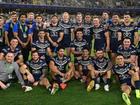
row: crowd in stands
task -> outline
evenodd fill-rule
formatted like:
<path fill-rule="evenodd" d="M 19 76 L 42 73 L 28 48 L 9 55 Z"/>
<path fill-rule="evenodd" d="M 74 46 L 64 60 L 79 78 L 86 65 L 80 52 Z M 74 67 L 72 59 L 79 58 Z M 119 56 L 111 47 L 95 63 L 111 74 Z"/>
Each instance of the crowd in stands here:
<path fill-rule="evenodd" d="M 0 2 L 11 3 L 26 4 L 30 4 L 45 5 L 51 5 L 64 6 L 79 7 L 87 7 L 94 8 L 92 7 L 107 8 L 119 7 L 122 8 L 129 8 L 127 7 L 132 8 L 139 7 L 140 5 L 140 1 L 138 0 L 0 0 Z"/>

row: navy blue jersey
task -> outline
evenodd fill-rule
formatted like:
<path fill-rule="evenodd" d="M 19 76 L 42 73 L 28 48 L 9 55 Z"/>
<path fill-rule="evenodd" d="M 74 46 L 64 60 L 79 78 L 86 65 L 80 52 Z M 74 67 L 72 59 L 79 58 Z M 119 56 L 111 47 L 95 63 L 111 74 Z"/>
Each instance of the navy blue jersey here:
<path fill-rule="evenodd" d="M 100 59 L 96 58 L 93 59 L 93 67 L 94 65 L 95 70 L 100 71 L 106 71 L 108 69 L 110 61 L 109 59 L 104 57 L 105 58 Z"/>
<path fill-rule="evenodd" d="M 48 32 L 50 37 L 52 40 L 52 41 L 56 42 L 60 36 L 60 32 L 63 32 L 61 27 L 59 26 L 53 26 L 51 24 L 49 28 L 47 28 L 47 32 Z"/>
<path fill-rule="evenodd" d="M 69 47 L 70 46 L 71 38 L 71 33 L 72 23 L 70 21 L 66 23 L 64 21 L 60 21 L 59 24 L 59 25 L 62 29 L 62 30 L 64 33 L 64 37 L 62 41 L 62 45 L 65 47 Z"/>
<path fill-rule="evenodd" d="M 94 46 L 95 50 L 104 49 L 105 49 L 106 43 L 105 32 L 108 30 L 105 30 L 103 26 L 100 25 L 99 27 L 93 27 L 93 33 L 95 41 L 94 42 Z"/>
<path fill-rule="evenodd" d="M 54 56 L 52 59 L 52 60 L 55 64 L 55 65 L 58 69 L 59 70 L 64 73 L 66 73 L 67 66 L 70 62 L 70 57 L 65 56 L 61 59 L 60 60 L 58 56 Z"/>
<path fill-rule="evenodd" d="M 81 28 L 83 28 L 83 23 L 81 23 L 75 22 L 75 24 L 74 22 L 72 26 L 76 31 L 76 29 Z"/>
<path fill-rule="evenodd" d="M 37 81 L 38 81 L 42 74 L 46 74 L 45 73 L 47 69 L 47 65 L 45 61 L 44 60 L 40 60 L 40 59 L 36 61 L 31 60 L 26 62 L 27 66 L 34 77 L 36 82 Z"/>
<path fill-rule="evenodd" d="M 78 64 L 82 66 L 82 69 L 83 75 L 88 75 L 89 69 L 88 70 L 88 65 L 92 64 L 92 58 L 90 57 L 86 59 L 83 58 L 78 61 Z"/>
<path fill-rule="evenodd" d="M 82 52 L 82 51 L 85 46 L 86 48 L 88 44 L 86 40 L 84 39 L 80 41 L 76 39 L 75 39 L 71 42 L 71 46 L 70 44 L 71 48 L 75 48 L 75 51 L 78 52 Z M 79 55 L 74 55 L 77 56 Z"/>
<path fill-rule="evenodd" d="M 66 23 L 64 21 L 60 21 L 59 24 L 59 25 L 62 29 L 62 31 L 63 31 L 65 36 L 68 37 L 70 37 L 71 32 L 72 24 L 70 21 Z"/>
<path fill-rule="evenodd" d="M 35 25 L 32 31 L 33 31 L 33 42 L 37 40 L 38 40 L 38 34 L 39 30 L 42 30 L 44 25 L 45 24 L 41 24 L 41 26 L 40 26 L 37 24 L 35 24 Z"/>
<path fill-rule="evenodd" d="M 101 23 L 103 26 L 109 26 L 107 25 L 112 24 L 112 20 L 110 19 L 106 19 L 108 20 L 102 20 Z"/>
<path fill-rule="evenodd" d="M 116 24 L 116 25 L 112 23 L 112 24 L 109 25 L 110 41 L 110 50 L 111 48 L 112 52 L 116 52 L 119 45 L 118 36 L 118 32 L 120 29 L 120 24 Z"/>
<path fill-rule="evenodd" d="M 118 48 L 117 52 L 118 54 L 122 54 L 126 60 L 127 59 L 130 58 L 131 55 L 136 55 L 136 49 L 133 45 L 129 45 L 131 46 L 127 49 L 124 49 L 123 45 L 120 45 Z"/>
<path fill-rule="evenodd" d="M 91 44 L 93 32 L 92 31 L 93 25 L 90 23 L 84 23 L 83 27 L 83 31 L 84 33 L 83 38 L 86 39 L 87 43 L 88 41 L 90 45 Z"/>
<path fill-rule="evenodd" d="M 138 32 L 138 28 L 132 23 L 131 24 L 127 26 L 123 23 L 121 26 L 120 32 L 122 33 L 122 39 L 126 38 L 124 37 L 129 37 L 131 39 L 132 45 L 134 42 L 134 33 L 137 32 Z"/>
<path fill-rule="evenodd" d="M 3 52 L 5 56 L 8 52 L 13 52 L 14 54 L 15 59 L 16 58 L 20 55 L 22 55 L 20 47 L 17 46 L 13 51 L 11 48 L 12 47 L 7 46 L 2 49 L 2 54 Z"/>
<path fill-rule="evenodd" d="M 32 43 L 32 48 L 36 48 L 36 49 L 38 52 L 40 57 L 46 58 L 45 57 L 45 55 L 48 55 L 47 50 L 47 48 L 50 48 L 50 43 L 47 41 L 42 42 L 39 40 L 36 41 Z"/>
<path fill-rule="evenodd" d="M 121 83 L 125 80 L 131 78 L 131 75 L 129 74 L 129 70 L 132 70 L 133 69 L 133 65 L 129 63 L 125 63 L 123 66 L 115 65 L 113 67 L 113 71 L 117 76 L 119 79 L 120 83 Z"/>

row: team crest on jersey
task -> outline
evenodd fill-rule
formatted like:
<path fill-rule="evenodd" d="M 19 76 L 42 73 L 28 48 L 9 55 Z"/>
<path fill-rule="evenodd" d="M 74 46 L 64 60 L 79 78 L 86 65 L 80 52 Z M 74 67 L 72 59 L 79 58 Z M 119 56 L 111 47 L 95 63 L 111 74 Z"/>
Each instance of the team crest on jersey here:
<path fill-rule="evenodd" d="M 97 28 L 96 30 L 96 28 L 92 31 L 95 33 L 99 33 L 103 31 L 105 29 L 101 28 Z"/>
<path fill-rule="evenodd" d="M 120 75 L 127 73 L 131 68 L 131 66 L 126 64 L 125 64 L 123 68 L 122 68 L 117 65 L 116 64 L 114 71 L 118 74 L 122 74 Z"/>
<path fill-rule="evenodd" d="M 30 65 L 31 68 L 35 70 L 41 69 L 42 67 L 42 65 L 38 64 L 34 64 Z"/>

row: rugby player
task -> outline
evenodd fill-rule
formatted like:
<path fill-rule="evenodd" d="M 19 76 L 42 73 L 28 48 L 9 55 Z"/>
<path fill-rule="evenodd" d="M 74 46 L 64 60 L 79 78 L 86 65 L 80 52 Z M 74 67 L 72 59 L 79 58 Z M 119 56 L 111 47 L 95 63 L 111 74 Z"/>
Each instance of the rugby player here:
<path fill-rule="evenodd" d="M 6 22 L 4 30 L 5 34 L 5 45 L 6 43 L 9 47 L 11 39 L 14 37 L 13 30 L 15 23 L 16 25 L 18 21 L 18 17 L 17 12 L 13 11 L 12 11 L 10 15 L 10 20 L 7 22 Z"/>
<path fill-rule="evenodd" d="M 57 15 L 53 15 L 51 18 L 50 27 L 47 28 L 47 32 L 45 33 L 47 33 L 47 37 L 50 43 L 50 47 L 52 51 L 53 52 L 57 52 L 57 48 L 60 46 L 63 39 L 64 35 L 62 28 L 59 26 L 58 22 L 59 20 Z"/>
<path fill-rule="evenodd" d="M 118 32 L 120 29 L 119 17 L 118 14 L 114 13 L 112 16 L 112 22 L 113 23 L 109 24 L 109 31 L 110 35 L 109 33 L 110 37 L 110 58 L 113 64 L 115 63 L 115 59 L 117 51 L 119 45 Z"/>
<path fill-rule="evenodd" d="M 87 85 L 87 90 L 88 92 L 92 90 L 91 89 L 94 87 L 95 79 L 94 68 L 92 64 L 92 58 L 90 56 L 89 48 L 85 47 L 86 48 L 83 48 L 82 52 L 82 56 L 80 60 L 78 62 L 80 76 L 81 80 L 79 80 Z"/>
<path fill-rule="evenodd" d="M 83 48 L 88 46 L 88 44 L 86 40 L 84 39 L 83 38 L 83 29 L 82 28 L 78 28 L 75 32 L 75 38 L 71 43 L 71 52 L 74 56 L 74 61 L 75 69 L 76 69 L 74 74 L 76 75 L 74 75 L 76 79 L 79 79 L 80 78 L 80 74 L 78 70 L 78 61 L 81 57 L 82 56 L 82 52 Z"/>
<path fill-rule="evenodd" d="M 125 13 L 124 16 L 124 21 L 121 25 L 121 26 L 120 30 L 118 34 L 119 34 L 119 39 L 121 39 L 121 42 L 125 37 L 129 37 L 131 39 L 131 43 L 136 46 L 138 43 L 138 39 L 139 41 L 138 36 L 138 30 L 137 25 L 136 27 L 132 21 L 131 22 L 131 17 L 129 13 Z"/>
<path fill-rule="evenodd" d="M 62 41 L 62 45 L 65 49 L 66 47 L 67 55 L 70 55 L 70 45 L 71 39 L 72 35 L 71 37 L 72 33 L 72 22 L 70 20 L 70 16 L 68 12 L 64 12 L 62 15 L 62 20 L 59 22 L 59 26 L 63 28 L 62 29 L 64 33 L 64 37 Z"/>
<path fill-rule="evenodd" d="M 74 73 L 74 66 L 72 62 L 70 61 L 70 57 L 64 55 L 64 48 L 62 47 L 58 47 L 57 55 L 53 57 L 51 61 L 50 62 L 49 67 L 51 70 L 52 76 L 54 80 L 59 86 L 61 89 L 65 89 L 67 85 L 67 82 L 73 77 Z"/>
<path fill-rule="evenodd" d="M 131 44 L 131 39 L 129 37 L 125 37 L 123 40 L 123 44 L 118 47 L 117 54 L 122 54 L 125 60 L 125 62 L 127 62 L 132 63 L 132 64 L 137 66 L 138 62 L 137 64 L 137 60 L 136 53 L 137 55 L 136 50 L 136 49 L 134 45 Z"/>
<path fill-rule="evenodd" d="M 38 40 L 34 41 L 31 45 L 31 51 L 36 51 L 34 50 L 38 51 L 39 55 L 41 59 L 46 61 L 48 65 L 50 60 L 50 59 L 53 55 L 52 56 L 52 52 L 50 48 L 50 43 L 46 40 L 45 35 L 46 35 L 44 30 L 42 29 L 43 30 L 39 30 L 38 36 Z"/>
<path fill-rule="evenodd" d="M 96 55 L 94 59 L 93 60 L 93 64 L 95 71 L 94 69 L 95 79 L 96 77 L 95 82 L 95 90 L 98 90 L 100 88 L 100 84 L 102 80 L 104 84 L 104 90 L 108 92 L 109 90 L 110 83 L 111 73 L 112 65 L 109 59 L 105 57 L 104 52 L 101 48 L 101 50 L 97 50 L 96 53 Z"/>
<path fill-rule="evenodd" d="M 121 55 L 117 55 L 116 59 L 116 63 L 113 67 L 113 71 L 117 77 L 117 80 L 119 80 L 121 89 L 123 93 L 122 92 L 122 97 L 124 101 L 127 105 L 131 105 L 130 96 L 131 91 L 134 89 L 136 94 L 136 98 L 140 98 L 140 78 L 138 74 L 139 68 L 135 66 L 130 63 L 126 63 L 124 58 L 123 55 L 119 54 Z"/>
<path fill-rule="evenodd" d="M 93 22 L 93 37 L 95 41 L 94 42 L 94 50 L 96 50 L 96 51 L 100 49 L 105 49 L 103 50 L 109 51 L 110 49 L 110 41 L 109 32 L 101 25 L 99 17 L 94 17 Z"/>

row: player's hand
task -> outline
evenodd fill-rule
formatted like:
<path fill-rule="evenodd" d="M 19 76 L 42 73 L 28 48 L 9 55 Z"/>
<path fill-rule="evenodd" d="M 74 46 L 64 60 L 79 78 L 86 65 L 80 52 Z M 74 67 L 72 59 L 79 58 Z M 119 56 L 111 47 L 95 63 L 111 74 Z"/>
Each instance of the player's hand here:
<path fill-rule="evenodd" d="M 96 70 L 94 70 L 95 75 L 98 75 L 100 72 Z"/>
<path fill-rule="evenodd" d="M 55 42 L 53 42 L 53 46 L 56 47 L 58 47 L 58 44 Z"/>
<path fill-rule="evenodd" d="M 104 75 L 106 72 L 106 70 L 102 71 L 100 71 L 100 75 Z"/>
<path fill-rule="evenodd" d="M 106 52 L 109 52 L 110 50 L 110 48 L 108 47 L 106 47 Z"/>
<path fill-rule="evenodd" d="M 26 43 L 22 43 L 21 46 L 24 48 L 26 48 Z"/>
<path fill-rule="evenodd" d="M 65 77 L 65 74 L 63 73 L 58 74 L 63 77 Z"/>
<path fill-rule="evenodd" d="M 67 72 L 64 77 L 66 79 L 68 79 L 70 77 L 71 73 L 69 72 Z"/>

